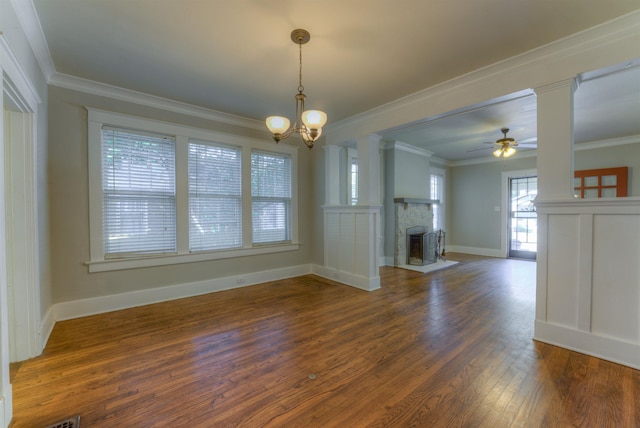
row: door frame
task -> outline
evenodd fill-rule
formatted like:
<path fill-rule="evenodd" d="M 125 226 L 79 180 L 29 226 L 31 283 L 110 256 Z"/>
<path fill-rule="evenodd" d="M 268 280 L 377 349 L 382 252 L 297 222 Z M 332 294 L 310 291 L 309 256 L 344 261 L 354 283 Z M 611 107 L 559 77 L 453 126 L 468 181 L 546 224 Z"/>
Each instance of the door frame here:
<path fill-rule="evenodd" d="M 42 101 L 31 81 L 22 68 L 4 35 L 0 35 L 0 73 L 2 77 L 2 94 L 3 100 L 0 104 L 0 146 L 2 162 L 0 169 L 0 201 L 3 237 L 0 254 L 7 269 L 0 279 L 2 283 L 2 294 L 12 299 L 0 306 L 0 315 L 8 321 L 9 361 L 20 361 L 39 355 L 42 351 L 40 285 L 41 266 L 39 248 L 41 242 L 38 224 L 37 138 L 38 106 Z M 6 169 L 5 161 L 11 164 Z"/>
<path fill-rule="evenodd" d="M 500 252 L 500 256 L 504 258 L 508 258 L 509 250 L 508 240 L 509 236 L 508 230 L 509 226 L 509 212 L 510 196 L 509 181 L 513 178 L 522 178 L 526 177 L 537 176 L 537 169 L 526 169 L 524 170 L 502 171 L 501 200 L 501 221 Z"/>

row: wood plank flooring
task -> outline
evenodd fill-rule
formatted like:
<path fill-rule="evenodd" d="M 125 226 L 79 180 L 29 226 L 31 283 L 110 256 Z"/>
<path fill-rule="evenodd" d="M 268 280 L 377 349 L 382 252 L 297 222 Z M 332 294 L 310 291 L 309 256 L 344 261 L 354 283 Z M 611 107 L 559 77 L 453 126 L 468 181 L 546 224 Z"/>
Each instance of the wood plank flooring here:
<path fill-rule="evenodd" d="M 535 302 L 535 263 L 450 254 L 449 258 L 461 261 L 455 266 L 428 274 L 388 267 L 381 268 L 382 289 L 368 293 L 311 275 L 58 323 L 42 356 L 11 366 L 14 401 L 14 427 L 41 427 L 80 414 L 82 427 L 565 427 L 640 427 L 640 371 L 532 340 Z"/>

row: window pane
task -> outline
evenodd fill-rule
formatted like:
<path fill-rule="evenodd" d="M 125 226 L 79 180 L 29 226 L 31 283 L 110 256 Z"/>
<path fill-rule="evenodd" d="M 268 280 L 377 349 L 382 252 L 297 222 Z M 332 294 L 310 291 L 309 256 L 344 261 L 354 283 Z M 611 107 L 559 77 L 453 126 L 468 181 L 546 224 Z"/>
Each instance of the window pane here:
<path fill-rule="evenodd" d="M 358 199 L 358 168 L 357 157 L 352 159 L 350 174 L 351 172 L 351 205 L 357 205 Z"/>
<path fill-rule="evenodd" d="M 241 149 L 207 144 L 189 143 L 189 245 L 190 251 L 199 251 L 216 249 L 240 247 L 242 243 L 242 207 L 241 184 Z"/>
<path fill-rule="evenodd" d="M 175 140 L 170 137 L 120 129 L 104 127 L 102 137 L 103 221 L 104 255 L 130 253 L 143 254 L 176 252 L 175 169 Z"/>
<path fill-rule="evenodd" d="M 278 242 L 291 240 L 291 160 L 289 156 L 279 154 L 262 152 L 253 152 L 251 161 L 252 217 L 253 243 L 259 243 Z"/>

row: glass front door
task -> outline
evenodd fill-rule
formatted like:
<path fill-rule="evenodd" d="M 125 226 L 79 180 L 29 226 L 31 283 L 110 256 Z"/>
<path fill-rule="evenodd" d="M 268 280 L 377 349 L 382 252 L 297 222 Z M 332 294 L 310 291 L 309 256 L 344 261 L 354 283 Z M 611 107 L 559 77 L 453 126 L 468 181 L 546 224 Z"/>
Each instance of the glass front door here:
<path fill-rule="evenodd" d="M 537 195 L 537 177 L 525 177 L 511 178 L 509 181 L 510 193 L 509 216 L 509 257 L 520 258 L 535 259 L 537 251 L 537 215 L 535 209 L 534 200 Z"/>

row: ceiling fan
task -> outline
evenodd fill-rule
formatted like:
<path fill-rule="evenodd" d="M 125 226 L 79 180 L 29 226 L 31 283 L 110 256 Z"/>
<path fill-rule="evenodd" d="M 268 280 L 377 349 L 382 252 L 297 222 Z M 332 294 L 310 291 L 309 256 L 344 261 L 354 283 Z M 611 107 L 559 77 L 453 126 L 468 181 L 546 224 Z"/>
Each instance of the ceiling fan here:
<path fill-rule="evenodd" d="M 515 148 L 518 144 L 515 139 L 507 137 L 507 133 L 509 132 L 509 128 L 504 127 L 500 129 L 503 134 L 503 138 L 499 139 L 494 143 L 499 146 L 493 153 L 494 156 L 498 158 L 501 157 L 507 158 L 515 154 L 516 150 Z"/>
<path fill-rule="evenodd" d="M 492 154 L 498 158 L 502 157 L 507 158 L 516 153 L 516 146 L 536 147 L 536 138 L 531 138 L 518 142 L 512 138 L 506 136 L 509 131 L 509 128 L 504 127 L 499 130 L 503 133 L 503 137 L 494 142 L 485 142 L 485 144 L 493 144 L 495 149 Z M 489 149 L 487 148 L 489 147 L 469 150 L 467 152 L 472 152 Z"/>

